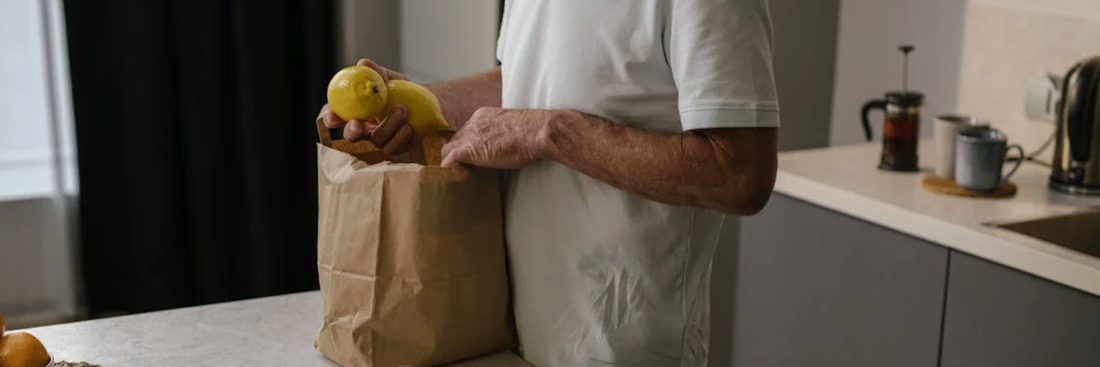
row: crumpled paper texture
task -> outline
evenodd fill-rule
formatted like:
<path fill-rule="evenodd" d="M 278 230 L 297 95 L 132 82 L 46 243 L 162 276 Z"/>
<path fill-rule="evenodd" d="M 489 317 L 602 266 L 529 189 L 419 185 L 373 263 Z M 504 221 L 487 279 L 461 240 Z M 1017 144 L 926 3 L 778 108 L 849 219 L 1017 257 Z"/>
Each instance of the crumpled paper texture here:
<path fill-rule="evenodd" d="M 346 367 L 436 366 L 501 351 L 513 347 L 514 331 L 510 315 L 498 172 L 491 170 L 389 162 L 371 163 L 318 143 L 318 272 L 324 307 L 324 323 L 316 336 L 315 347 L 328 358 Z"/>

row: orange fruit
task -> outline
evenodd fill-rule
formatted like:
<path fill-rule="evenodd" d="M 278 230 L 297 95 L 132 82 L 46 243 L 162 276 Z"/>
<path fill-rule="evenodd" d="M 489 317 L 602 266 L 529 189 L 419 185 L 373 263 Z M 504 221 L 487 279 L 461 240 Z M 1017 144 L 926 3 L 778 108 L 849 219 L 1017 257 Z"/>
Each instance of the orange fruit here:
<path fill-rule="evenodd" d="M 3 336 L 6 330 L 6 325 L 4 317 L 2 312 L 0 312 L 0 337 L 4 337 Z"/>
<path fill-rule="evenodd" d="M 16 332 L 0 337 L 0 366 L 7 367 L 42 367 L 49 363 L 50 357 L 42 343 L 33 335 L 23 332 Z"/>

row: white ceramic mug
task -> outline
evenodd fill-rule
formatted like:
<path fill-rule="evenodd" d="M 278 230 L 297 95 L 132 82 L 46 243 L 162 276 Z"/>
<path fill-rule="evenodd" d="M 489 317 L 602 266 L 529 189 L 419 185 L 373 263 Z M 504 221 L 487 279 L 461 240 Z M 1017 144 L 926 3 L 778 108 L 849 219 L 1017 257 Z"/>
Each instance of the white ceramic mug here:
<path fill-rule="evenodd" d="M 988 128 L 989 124 L 987 120 L 973 116 L 963 115 L 942 115 L 937 117 L 934 123 L 934 137 L 935 141 L 937 158 L 935 168 L 935 174 L 941 178 L 954 180 L 955 175 L 956 153 L 956 136 L 961 131 L 977 128 Z"/>

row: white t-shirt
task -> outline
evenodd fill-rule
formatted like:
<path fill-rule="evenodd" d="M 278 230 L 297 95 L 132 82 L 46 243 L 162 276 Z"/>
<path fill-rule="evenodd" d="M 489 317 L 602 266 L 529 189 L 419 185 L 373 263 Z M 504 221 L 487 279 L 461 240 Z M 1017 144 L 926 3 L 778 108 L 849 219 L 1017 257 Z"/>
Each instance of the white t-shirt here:
<path fill-rule="evenodd" d="M 656 203 L 620 190 L 555 162 L 545 161 L 511 173 L 505 221 L 519 337 L 523 357 L 539 367 L 584 366 L 705 366 L 709 338 L 708 310 L 710 265 L 726 216 L 715 211 Z M 779 117 L 772 67 L 772 31 L 766 0 L 507 0 L 497 53 L 503 69 L 503 108 L 573 109 L 637 128 L 672 133 L 711 128 L 778 127 Z"/>

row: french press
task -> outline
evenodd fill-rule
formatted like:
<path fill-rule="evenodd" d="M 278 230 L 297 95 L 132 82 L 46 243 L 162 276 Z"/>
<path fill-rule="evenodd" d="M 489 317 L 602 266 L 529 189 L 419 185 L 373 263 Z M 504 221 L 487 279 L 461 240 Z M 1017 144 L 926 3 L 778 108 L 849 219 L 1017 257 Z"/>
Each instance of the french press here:
<path fill-rule="evenodd" d="M 908 90 L 908 57 L 910 52 L 914 50 L 914 46 L 904 45 L 899 47 L 904 56 L 903 83 L 903 90 L 885 93 L 885 99 L 876 99 L 868 101 L 862 108 L 862 123 L 867 141 L 872 141 L 872 129 L 868 118 L 870 113 L 875 110 L 882 110 L 885 114 L 883 132 L 883 148 L 879 168 L 884 170 L 908 172 L 918 171 L 918 142 L 920 131 L 920 109 L 923 104 L 924 97 L 922 93 Z"/>

